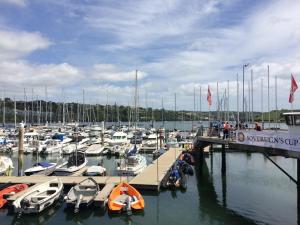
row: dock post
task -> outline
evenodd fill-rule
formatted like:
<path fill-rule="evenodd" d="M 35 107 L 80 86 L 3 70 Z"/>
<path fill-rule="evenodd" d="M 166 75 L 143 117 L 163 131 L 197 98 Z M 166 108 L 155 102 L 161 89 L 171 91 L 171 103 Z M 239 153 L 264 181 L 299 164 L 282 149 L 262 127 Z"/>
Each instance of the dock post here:
<path fill-rule="evenodd" d="M 204 154 L 204 148 L 200 148 L 199 151 L 199 169 L 200 169 L 199 173 L 202 174 L 203 168 Z"/>
<path fill-rule="evenodd" d="M 18 155 L 18 176 L 19 176 L 23 175 L 21 174 L 23 167 L 23 159 L 24 143 L 24 124 L 22 123 L 20 123 L 19 132 L 19 138 Z"/>
<path fill-rule="evenodd" d="M 225 144 L 222 144 L 222 154 L 221 152 L 222 157 L 222 161 L 221 170 L 222 174 L 225 174 L 226 172 L 226 155 L 225 148 Z"/>

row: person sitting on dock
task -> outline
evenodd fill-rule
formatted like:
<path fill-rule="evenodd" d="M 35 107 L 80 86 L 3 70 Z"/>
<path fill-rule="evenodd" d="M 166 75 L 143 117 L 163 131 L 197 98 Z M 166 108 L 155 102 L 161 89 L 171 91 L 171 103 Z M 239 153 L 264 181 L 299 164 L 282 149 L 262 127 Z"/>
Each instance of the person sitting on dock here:
<path fill-rule="evenodd" d="M 227 139 L 229 135 L 230 126 L 227 120 L 224 124 L 224 125 L 223 129 L 224 127 L 223 134 L 223 139 Z"/>
<path fill-rule="evenodd" d="M 259 131 L 261 131 L 262 130 L 260 125 L 256 122 L 255 125 L 254 130 Z"/>

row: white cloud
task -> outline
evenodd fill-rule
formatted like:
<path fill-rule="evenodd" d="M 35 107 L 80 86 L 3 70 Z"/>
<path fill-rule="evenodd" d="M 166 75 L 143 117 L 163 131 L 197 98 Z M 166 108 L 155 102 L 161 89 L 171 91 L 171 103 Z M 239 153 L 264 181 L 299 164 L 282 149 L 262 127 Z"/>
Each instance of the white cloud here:
<path fill-rule="evenodd" d="M 22 7 L 26 6 L 27 2 L 27 0 L 0 0 L 0 4 L 2 3 L 11 4 L 21 7 Z"/>
<path fill-rule="evenodd" d="M 82 7 L 85 14 L 85 21 L 92 27 L 93 27 L 99 31 L 112 35 L 117 42 L 110 44 L 101 45 L 102 48 L 108 50 L 114 50 L 132 48 L 144 46 L 162 41 L 162 39 L 178 37 L 178 36 L 187 34 L 194 30 L 197 21 L 216 12 L 218 1 L 209 1 L 205 0 L 199 1 L 189 1 L 189 5 L 184 1 L 178 0 L 174 1 L 164 0 L 155 0 L 153 1 L 131 1 L 120 3 L 120 7 L 117 7 L 113 4 L 109 6 L 97 5 Z"/>
<path fill-rule="evenodd" d="M 40 64 L 42 65 L 31 64 L 25 61 L 5 61 L 0 63 L 0 73 L 1 87 L 8 89 L 20 88 L 29 87 L 46 87 L 44 86 L 52 87 L 61 88 L 65 86 L 70 86 L 78 82 L 84 78 L 82 71 L 75 67 L 67 63 L 57 64 Z"/>
<path fill-rule="evenodd" d="M 23 31 L 1 30 L 0 31 L 0 58 L 1 60 L 8 59 L 14 59 L 22 57 L 34 51 L 47 48 L 51 43 L 48 39 L 44 38 L 41 34 L 37 32 L 33 33 Z"/>
<path fill-rule="evenodd" d="M 133 81 L 135 78 L 135 72 L 134 70 L 130 71 L 124 71 L 112 64 L 97 64 L 93 66 L 92 78 L 95 79 L 108 82 L 116 82 L 129 81 Z M 144 78 L 148 75 L 144 72 L 140 71 L 138 71 L 138 78 L 139 80 Z"/>

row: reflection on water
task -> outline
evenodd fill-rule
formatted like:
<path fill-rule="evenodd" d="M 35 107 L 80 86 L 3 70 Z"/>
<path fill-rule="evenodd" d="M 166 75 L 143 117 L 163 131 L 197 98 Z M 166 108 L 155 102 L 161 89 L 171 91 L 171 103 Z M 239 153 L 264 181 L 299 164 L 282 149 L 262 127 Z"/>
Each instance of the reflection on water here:
<path fill-rule="evenodd" d="M 78 214 L 74 214 L 73 210 L 69 210 L 64 203 L 59 203 L 57 207 L 51 208 L 39 215 L 31 216 L 23 215 L 19 217 L 5 210 L 0 210 L 0 217 L 1 225 L 14 224 L 46 224 L 53 225 L 62 224 L 66 225 L 71 224 L 139 224 L 146 225 L 161 224 L 159 225 L 170 224 L 174 225 L 181 224 L 197 225 L 200 224 L 297 224 L 297 198 L 296 185 L 293 183 L 262 155 L 258 153 L 249 154 L 239 153 L 226 153 L 227 167 L 226 175 L 222 176 L 221 169 L 221 153 L 215 153 L 211 156 L 205 158 L 202 164 L 198 162 L 195 166 L 195 176 L 191 176 L 187 178 L 188 187 L 185 193 L 179 190 L 175 191 L 161 191 L 158 196 L 156 193 L 143 191 L 142 194 L 145 200 L 145 210 L 140 213 L 134 212 L 130 217 L 126 213 L 116 214 L 112 214 L 102 209 L 96 207 L 82 208 Z M 297 167 L 294 160 L 280 157 L 273 157 L 273 159 L 295 177 Z M 24 156 L 24 168 L 27 168 L 37 161 L 36 157 Z M 114 157 L 110 158 L 104 158 L 104 166 L 113 172 L 114 166 Z M 89 163 L 94 164 L 99 161 L 101 157 L 89 157 Z M 50 160 L 57 160 L 57 156 L 49 156 Z"/>

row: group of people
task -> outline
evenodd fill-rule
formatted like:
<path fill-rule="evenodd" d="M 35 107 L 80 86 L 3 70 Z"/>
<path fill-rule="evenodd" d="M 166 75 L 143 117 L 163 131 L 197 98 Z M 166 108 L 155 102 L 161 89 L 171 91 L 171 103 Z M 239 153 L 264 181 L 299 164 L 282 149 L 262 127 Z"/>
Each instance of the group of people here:
<path fill-rule="evenodd" d="M 235 129 L 233 129 L 233 126 L 228 123 L 230 122 L 226 121 L 223 125 L 223 139 L 226 139 L 230 137 L 230 132 L 232 132 L 232 131 L 237 129 L 237 125 Z M 255 125 L 254 130 L 258 131 L 262 131 L 262 129 L 260 125 L 256 122 Z"/>

